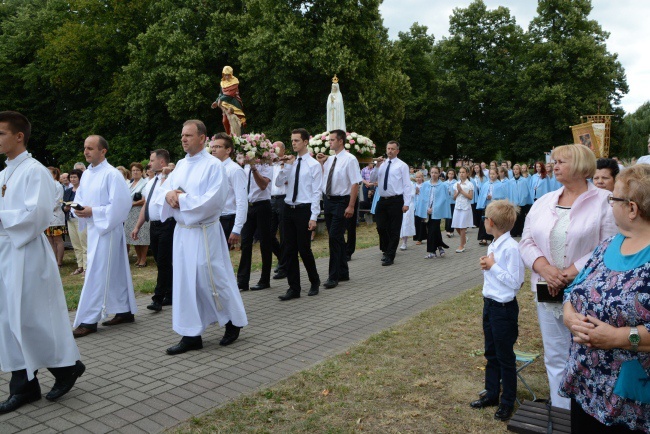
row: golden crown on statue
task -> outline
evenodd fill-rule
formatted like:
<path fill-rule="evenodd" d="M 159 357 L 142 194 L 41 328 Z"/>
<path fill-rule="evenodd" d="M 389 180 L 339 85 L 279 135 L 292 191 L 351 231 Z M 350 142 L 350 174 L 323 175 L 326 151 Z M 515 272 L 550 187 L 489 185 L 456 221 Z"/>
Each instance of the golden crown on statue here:
<path fill-rule="evenodd" d="M 339 81 L 339 80 L 336 74 L 335 74 L 332 80 L 333 83 L 338 83 Z"/>

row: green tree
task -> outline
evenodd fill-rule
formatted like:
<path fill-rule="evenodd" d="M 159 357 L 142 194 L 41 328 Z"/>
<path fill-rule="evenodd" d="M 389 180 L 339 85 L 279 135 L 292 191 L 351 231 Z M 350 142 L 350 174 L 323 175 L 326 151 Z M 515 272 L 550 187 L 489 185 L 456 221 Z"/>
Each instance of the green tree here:
<path fill-rule="evenodd" d="M 621 128 L 623 137 L 620 146 L 620 153 L 627 158 L 643 156 L 647 154 L 647 145 L 650 134 L 650 102 L 646 102 L 633 113 L 627 114 L 623 119 Z"/>

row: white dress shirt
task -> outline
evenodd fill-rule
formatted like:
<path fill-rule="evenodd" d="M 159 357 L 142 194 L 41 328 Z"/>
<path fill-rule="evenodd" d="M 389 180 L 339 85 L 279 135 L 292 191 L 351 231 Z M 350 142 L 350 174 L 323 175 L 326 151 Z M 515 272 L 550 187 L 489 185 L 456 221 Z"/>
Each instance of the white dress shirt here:
<path fill-rule="evenodd" d="M 252 203 L 271 199 L 271 189 L 268 185 L 264 190 L 260 189 L 255 180 L 254 174 L 251 173 L 251 169 L 249 164 L 247 164 L 244 169 L 246 178 L 246 184 L 245 186 L 248 192 L 248 202 Z M 270 181 L 272 177 L 272 167 L 265 164 L 260 164 L 255 166 L 260 176 L 267 178 Z M 250 190 L 248 187 L 250 179 Z"/>
<path fill-rule="evenodd" d="M 518 247 L 518 243 L 511 237 L 509 232 L 506 232 L 488 246 L 487 253 L 488 257 L 493 252 L 495 263 L 489 270 L 484 270 L 483 296 L 501 303 L 506 303 L 512 301 L 521 287 L 524 281 L 525 267 Z"/>
<path fill-rule="evenodd" d="M 307 153 L 296 159 L 293 164 L 289 164 L 285 163 L 276 180 L 276 185 L 280 185 L 287 184 L 285 203 L 288 205 L 307 204 L 311 204 L 311 215 L 310 220 L 316 221 L 320 212 L 321 185 L 322 183 L 322 165 Z M 302 160 L 300 170 L 297 196 L 294 203 L 293 199 L 295 176 L 300 157 Z"/>
<path fill-rule="evenodd" d="M 229 189 L 228 193 L 221 216 L 230 215 L 235 215 L 235 220 L 232 232 L 238 235 L 241 234 L 241 230 L 247 219 L 248 203 L 247 195 L 246 191 L 247 187 L 247 179 L 244 171 L 239 164 L 235 163 L 232 159 L 228 158 L 222 162 L 229 182 Z M 250 183 L 254 183 L 253 178 Z"/>
<path fill-rule="evenodd" d="M 459 192 L 455 200 L 456 200 L 455 209 L 460 210 L 464 210 L 471 209 L 471 202 L 472 200 L 463 195 Z M 474 186 L 472 182 L 468 179 L 464 182 L 460 182 L 455 184 L 453 188 L 454 188 L 454 193 L 458 192 L 457 191 L 457 185 L 460 184 L 462 189 L 464 193 L 469 193 L 470 191 L 474 192 Z"/>
<path fill-rule="evenodd" d="M 360 172 L 360 167 L 357 158 L 345 150 L 334 156 L 328 157 L 323 166 L 322 193 L 327 195 L 327 183 L 329 178 L 329 174 L 332 166 L 336 159 L 331 185 L 331 190 L 330 194 L 333 196 L 346 196 L 351 194 L 352 185 L 360 183 L 362 179 Z"/>
<path fill-rule="evenodd" d="M 636 164 L 650 164 L 650 155 L 645 155 L 647 156 L 643 156 L 638 159 Z"/>
<path fill-rule="evenodd" d="M 378 182 L 377 191 L 380 197 L 389 197 L 397 195 L 403 195 L 405 207 L 409 205 L 411 198 L 411 184 L 408 166 L 398 158 L 391 159 L 393 160 L 388 159 L 383 162 L 380 167 L 373 170 L 370 176 L 370 182 Z M 390 168 L 388 178 L 387 189 L 384 191 L 384 178 L 390 162 Z"/>
<path fill-rule="evenodd" d="M 156 183 L 156 190 L 160 186 L 163 180 L 161 177 L 161 174 L 157 174 L 148 181 L 142 191 L 143 198 L 147 199 L 149 198 L 149 194 L 154 183 L 157 178 L 158 180 Z M 160 211 L 157 207 L 151 206 L 149 209 L 149 221 L 161 221 Z M 146 200 L 144 206 L 148 208 L 149 204 Z M 153 202 L 153 195 L 152 198 Z"/>
<path fill-rule="evenodd" d="M 277 162 L 272 165 L 273 173 L 271 181 L 271 196 L 286 195 L 286 184 L 282 184 L 281 186 L 276 186 L 276 180 L 282 168 L 282 162 Z"/>

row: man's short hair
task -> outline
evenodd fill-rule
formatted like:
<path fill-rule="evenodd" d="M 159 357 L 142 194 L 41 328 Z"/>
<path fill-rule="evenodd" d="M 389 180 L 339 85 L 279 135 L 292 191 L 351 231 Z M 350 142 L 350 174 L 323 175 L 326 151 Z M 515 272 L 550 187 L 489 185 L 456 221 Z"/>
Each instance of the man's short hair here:
<path fill-rule="evenodd" d="M 395 141 L 396 140 L 392 140 L 388 142 L 387 145 L 394 144 L 395 144 L 397 149 L 400 149 L 400 145 L 399 142 Z"/>
<path fill-rule="evenodd" d="M 302 128 L 299 128 L 292 130 L 291 134 L 300 134 L 302 140 L 309 140 L 310 136 L 309 132 L 306 129 Z"/>
<path fill-rule="evenodd" d="M 74 168 L 76 169 L 78 167 L 83 167 L 85 171 L 86 167 L 85 164 L 82 162 L 76 162 L 73 167 Z"/>
<path fill-rule="evenodd" d="M 151 152 L 151 153 L 156 155 L 157 158 L 161 158 L 164 160 L 165 164 L 169 164 L 170 160 L 170 155 L 168 151 L 164 149 L 157 149 Z"/>
<path fill-rule="evenodd" d="M 24 145 L 26 146 L 28 142 L 31 135 L 31 124 L 27 118 L 19 112 L 11 111 L 2 111 L 0 114 L 0 121 L 8 124 L 9 128 L 13 134 L 23 133 L 24 137 Z"/>
<path fill-rule="evenodd" d="M 330 131 L 330 134 L 335 134 L 337 138 L 337 139 L 345 141 L 347 135 L 346 134 L 343 130 L 337 129 Z"/>
<path fill-rule="evenodd" d="M 95 137 L 97 138 L 97 142 L 100 150 L 104 148 L 107 152 L 108 150 L 108 144 L 107 140 L 103 137 L 99 135 L 92 135 L 89 137 Z"/>
<path fill-rule="evenodd" d="M 78 169 L 74 169 L 69 172 L 69 176 L 76 175 L 79 179 L 80 180 L 84 172 Z"/>
<path fill-rule="evenodd" d="M 515 205 L 507 199 L 501 200 L 494 200 L 486 207 L 485 214 L 486 218 L 489 218 L 499 230 L 505 233 L 513 228 L 520 210 L 518 206 Z"/>
<path fill-rule="evenodd" d="M 200 120 L 195 119 L 191 119 L 184 122 L 183 127 L 187 126 L 188 125 L 195 125 L 197 129 L 199 135 L 206 135 L 207 137 L 207 129 L 204 123 Z"/>
<path fill-rule="evenodd" d="M 234 144 L 231 136 L 230 136 L 224 132 L 219 132 L 213 137 L 213 141 L 220 140 L 224 141 L 224 148 L 227 149 L 232 149 L 234 148 Z"/>

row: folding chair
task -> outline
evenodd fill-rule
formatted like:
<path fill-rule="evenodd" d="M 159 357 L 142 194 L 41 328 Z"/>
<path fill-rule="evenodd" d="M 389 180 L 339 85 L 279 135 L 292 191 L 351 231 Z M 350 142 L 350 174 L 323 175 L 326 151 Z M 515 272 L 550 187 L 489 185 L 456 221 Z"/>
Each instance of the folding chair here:
<path fill-rule="evenodd" d="M 517 376 L 522 383 L 532 396 L 534 402 L 537 398 L 536 399 L 536 395 L 529 385 L 525 381 L 521 373 L 524 369 L 533 363 L 536 359 L 540 357 L 540 354 L 536 353 L 532 353 L 515 350 L 516 360 L 518 363 L 522 363 L 517 369 Z M 518 404 L 521 405 L 521 403 L 517 397 Z"/>

